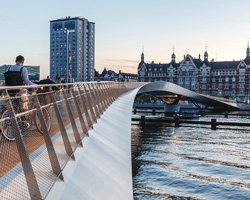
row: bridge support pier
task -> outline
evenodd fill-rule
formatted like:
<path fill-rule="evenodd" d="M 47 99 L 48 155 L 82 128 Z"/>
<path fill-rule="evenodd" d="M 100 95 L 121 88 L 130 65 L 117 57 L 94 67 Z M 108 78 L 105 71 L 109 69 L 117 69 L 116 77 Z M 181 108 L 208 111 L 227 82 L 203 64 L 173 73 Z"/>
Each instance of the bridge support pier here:
<path fill-rule="evenodd" d="M 216 130 L 216 119 L 211 119 L 211 128 L 212 130 Z"/>
<path fill-rule="evenodd" d="M 145 116 L 141 116 L 141 126 L 144 127 L 145 125 Z"/>
<path fill-rule="evenodd" d="M 180 123 L 180 120 L 179 116 L 175 116 L 177 117 L 174 117 L 175 123 L 175 127 L 179 127 Z"/>

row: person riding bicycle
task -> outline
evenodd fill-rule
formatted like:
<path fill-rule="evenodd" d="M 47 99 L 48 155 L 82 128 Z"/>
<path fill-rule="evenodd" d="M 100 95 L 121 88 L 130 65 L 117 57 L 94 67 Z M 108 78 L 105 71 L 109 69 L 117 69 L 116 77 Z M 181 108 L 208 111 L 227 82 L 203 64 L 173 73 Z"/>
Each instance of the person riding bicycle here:
<path fill-rule="evenodd" d="M 8 68 L 4 74 L 5 78 L 5 82 L 6 86 L 11 86 L 30 85 L 37 85 L 35 84 L 29 80 L 28 74 L 28 70 L 24 67 L 23 68 L 24 61 L 24 57 L 20 55 L 16 57 L 16 65 L 13 65 Z M 24 103 L 20 104 L 22 105 L 22 110 L 28 110 L 28 94 L 26 89 L 21 89 L 19 90 L 8 90 L 8 93 L 12 96 L 22 96 L 21 99 Z"/>

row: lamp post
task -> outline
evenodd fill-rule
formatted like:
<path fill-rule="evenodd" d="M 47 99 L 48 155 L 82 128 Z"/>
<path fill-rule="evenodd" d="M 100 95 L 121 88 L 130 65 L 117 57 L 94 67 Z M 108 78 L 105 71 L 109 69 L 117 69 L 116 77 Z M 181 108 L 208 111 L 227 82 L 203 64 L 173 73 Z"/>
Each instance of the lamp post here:
<path fill-rule="evenodd" d="M 71 44 L 71 36 L 68 34 L 71 33 L 75 32 L 75 30 L 67 30 L 67 66 L 66 77 L 67 83 L 71 82 L 72 75 L 71 70 L 72 59 Z"/>

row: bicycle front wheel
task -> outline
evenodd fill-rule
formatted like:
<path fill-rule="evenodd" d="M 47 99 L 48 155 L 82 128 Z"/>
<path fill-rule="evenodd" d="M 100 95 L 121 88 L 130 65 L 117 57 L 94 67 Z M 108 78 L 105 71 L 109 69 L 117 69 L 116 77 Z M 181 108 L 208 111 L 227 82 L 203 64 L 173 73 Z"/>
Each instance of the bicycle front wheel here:
<path fill-rule="evenodd" d="M 7 109 L 6 112 L 5 110 L 2 116 L 2 117 L 0 118 L 5 120 L 0 123 L 0 127 L 2 136 L 7 140 L 10 141 L 15 141 L 14 132 L 13 125 L 12 127 L 10 119 L 6 119 L 8 116 L 9 118 L 9 113 Z"/>
<path fill-rule="evenodd" d="M 46 126 L 47 126 L 48 131 L 50 131 L 51 125 L 51 118 L 49 112 L 46 108 L 43 108 L 42 110 L 44 117 Z M 42 128 L 38 115 L 36 111 L 35 116 L 35 122 L 36 126 L 39 131 L 39 132 L 44 133 L 42 132 Z"/>

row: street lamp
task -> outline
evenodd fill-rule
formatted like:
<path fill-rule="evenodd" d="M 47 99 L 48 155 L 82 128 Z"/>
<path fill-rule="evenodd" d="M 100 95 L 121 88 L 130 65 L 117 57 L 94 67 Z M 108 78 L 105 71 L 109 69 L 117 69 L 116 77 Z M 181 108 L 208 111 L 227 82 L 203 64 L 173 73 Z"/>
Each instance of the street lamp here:
<path fill-rule="evenodd" d="M 71 33 L 75 32 L 75 30 L 67 30 L 67 68 L 66 75 L 67 83 L 71 82 L 72 76 L 71 68 L 72 60 L 71 42 L 71 36 L 68 34 Z"/>

